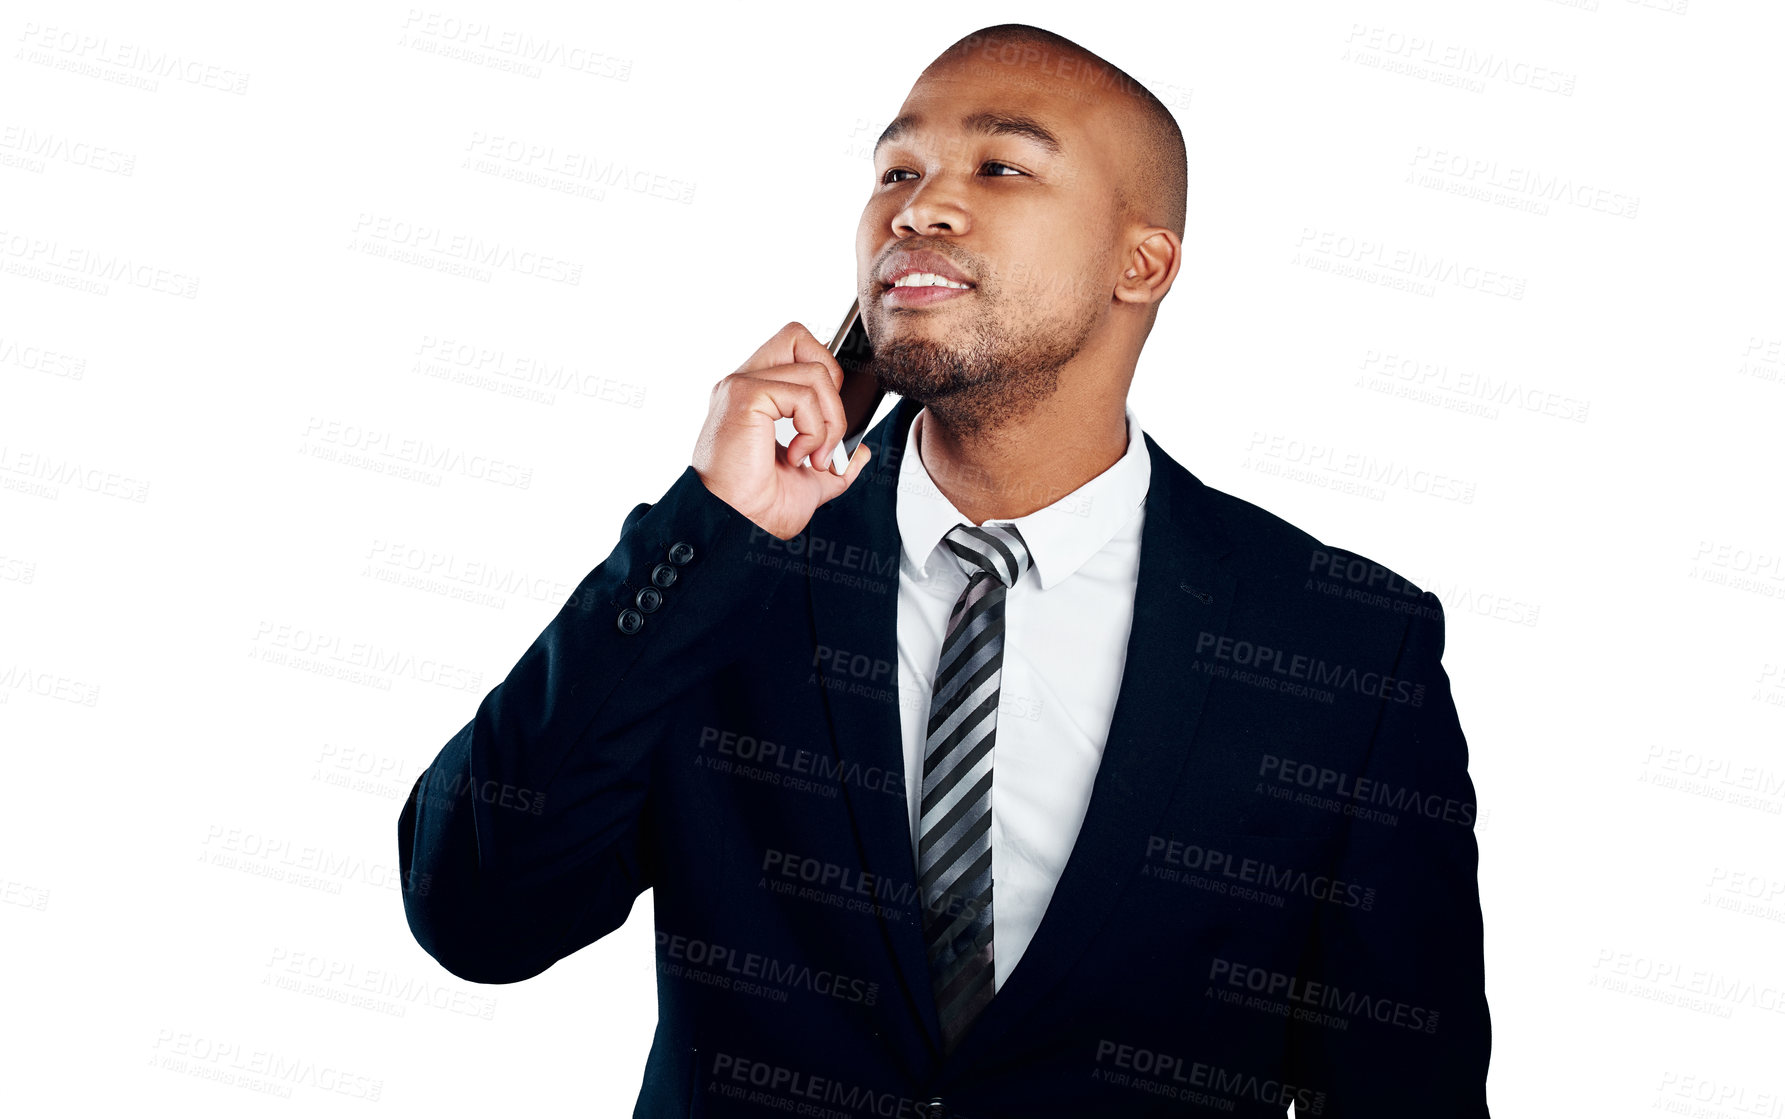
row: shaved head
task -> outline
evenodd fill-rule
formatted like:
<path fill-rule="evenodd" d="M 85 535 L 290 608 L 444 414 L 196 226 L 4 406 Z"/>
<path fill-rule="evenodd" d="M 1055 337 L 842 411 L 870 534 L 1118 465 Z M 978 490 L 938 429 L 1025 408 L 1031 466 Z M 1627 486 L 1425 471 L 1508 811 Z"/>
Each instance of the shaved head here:
<path fill-rule="evenodd" d="M 957 65 L 1003 68 L 1012 82 L 1050 83 L 1081 99 L 1107 99 L 1119 108 L 1118 125 L 1125 131 L 1130 159 L 1124 166 L 1115 192 L 1119 219 L 1169 228 L 1181 238 L 1185 229 L 1187 201 L 1187 151 L 1181 130 L 1169 109 L 1149 90 L 1129 74 L 1064 36 L 1038 27 L 1014 23 L 986 27 L 966 35 L 942 52 L 923 73 Z"/>
<path fill-rule="evenodd" d="M 1074 418 L 1099 415 L 1103 438 L 1119 446 L 1125 439 L 1122 402 L 1141 350 L 1181 263 L 1187 179 L 1184 141 L 1171 113 L 1135 79 L 1060 35 L 1027 25 L 1006 23 L 959 38 L 924 69 L 874 147 L 873 183 L 857 232 L 858 300 L 872 351 L 871 368 L 883 388 L 923 403 L 927 416 L 921 438 L 972 440 L 984 447 L 1011 438 L 1024 422 L 1060 427 L 1052 439 L 1085 439 Z"/>

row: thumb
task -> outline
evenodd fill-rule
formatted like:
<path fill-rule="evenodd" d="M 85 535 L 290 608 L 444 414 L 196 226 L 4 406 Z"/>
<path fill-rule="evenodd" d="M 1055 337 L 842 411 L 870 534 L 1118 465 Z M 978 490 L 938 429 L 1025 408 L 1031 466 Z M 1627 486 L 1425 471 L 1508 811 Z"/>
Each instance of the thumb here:
<path fill-rule="evenodd" d="M 844 492 L 864 470 L 871 456 L 869 445 L 865 441 L 858 446 L 850 458 L 848 467 L 844 475 L 840 476 L 824 471 L 821 479 L 823 496 L 822 501 L 828 501 Z"/>

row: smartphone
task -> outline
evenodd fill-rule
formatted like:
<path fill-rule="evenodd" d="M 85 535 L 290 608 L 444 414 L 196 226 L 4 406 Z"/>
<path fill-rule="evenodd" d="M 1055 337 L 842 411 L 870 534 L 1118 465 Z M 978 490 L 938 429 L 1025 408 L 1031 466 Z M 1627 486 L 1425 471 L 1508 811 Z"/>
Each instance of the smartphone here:
<path fill-rule="evenodd" d="M 860 314 L 859 298 L 852 305 L 828 347 L 829 352 L 836 358 L 844 374 L 840 393 L 846 416 L 846 432 L 833 451 L 830 468 L 837 475 L 846 474 L 850 459 L 867 432 L 887 393 L 871 372 L 868 360 L 873 352 Z M 791 420 L 782 420 L 787 425 L 789 442 L 793 434 Z"/>

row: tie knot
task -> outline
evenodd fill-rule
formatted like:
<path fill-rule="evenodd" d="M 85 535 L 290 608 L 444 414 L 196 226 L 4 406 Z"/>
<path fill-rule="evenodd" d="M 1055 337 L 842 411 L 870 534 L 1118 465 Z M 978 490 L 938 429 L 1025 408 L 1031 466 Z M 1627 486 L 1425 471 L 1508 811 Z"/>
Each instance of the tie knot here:
<path fill-rule="evenodd" d="M 1011 524 L 988 524 L 979 528 L 963 522 L 950 530 L 942 539 L 970 577 L 981 571 L 991 574 L 1007 588 L 1012 586 L 1032 564 L 1032 557 L 1018 530 Z"/>

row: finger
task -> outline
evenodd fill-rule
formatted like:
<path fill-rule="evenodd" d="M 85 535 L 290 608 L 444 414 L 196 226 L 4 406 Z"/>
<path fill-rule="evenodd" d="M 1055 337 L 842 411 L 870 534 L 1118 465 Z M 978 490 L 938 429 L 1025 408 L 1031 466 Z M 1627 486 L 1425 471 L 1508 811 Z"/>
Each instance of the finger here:
<path fill-rule="evenodd" d="M 841 368 L 825 346 L 818 341 L 802 323 L 789 322 L 759 348 L 736 372 L 743 373 L 760 371 L 782 365 L 809 362 L 817 362 L 825 366 L 834 387 L 840 385 L 842 374 Z"/>
<path fill-rule="evenodd" d="M 801 363 L 821 365 L 826 373 L 825 395 L 827 414 L 831 415 L 834 426 L 832 433 L 812 455 L 812 464 L 816 468 L 830 474 L 830 464 L 836 445 L 846 436 L 848 429 L 847 415 L 840 396 L 844 375 L 841 365 L 827 347 L 802 328 L 792 336 L 794 360 Z"/>
<path fill-rule="evenodd" d="M 792 332 L 801 325 L 789 322 L 760 346 L 735 372 L 748 373 L 780 364 L 786 364 L 792 361 Z"/>
<path fill-rule="evenodd" d="M 745 377 L 749 390 L 746 396 L 746 408 L 766 418 L 771 427 L 777 419 L 790 418 L 797 433 L 786 447 L 785 461 L 796 464 L 816 446 L 825 441 L 829 421 L 825 413 L 822 391 L 811 382 L 821 374 L 816 370 L 807 372 L 803 380 L 787 380 L 761 376 Z"/>
<path fill-rule="evenodd" d="M 863 442 L 857 446 L 849 461 L 848 468 L 843 476 L 839 476 L 825 470 L 821 483 L 823 496 L 820 502 L 828 501 L 846 491 L 866 467 L 871 455 L 869 444 Z"/>
<path fill-rule="evenodd" d="M 800 363 L 818 363 L 826 369 L 833 389 L 840 390 L 844 374 L 839 362 L 824 344 L 819 342 L 804 326 L 790 336 L 792 347 L 790 361 Z"/>
<path fill-rule="evenodd" d="M 811 433 L 814 439 L 804 440 L 798 435 L 788 446 L 798 451 L 792 460 L 798 464 L 802 455 L 810 453 L 813 465 L 822 469 L 828 463 L 832 447 L 843 438 L 847 430 L 847 416 L 840 396 L 827 370 L 817 363 L 800 363 L 775 367 L 742 376 L 749 378 L 765 378 L 803 384 L 814 390 L 818 398 L 818 407 L 823 419 L 823 430 Z"/>

